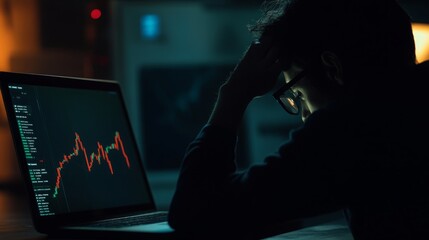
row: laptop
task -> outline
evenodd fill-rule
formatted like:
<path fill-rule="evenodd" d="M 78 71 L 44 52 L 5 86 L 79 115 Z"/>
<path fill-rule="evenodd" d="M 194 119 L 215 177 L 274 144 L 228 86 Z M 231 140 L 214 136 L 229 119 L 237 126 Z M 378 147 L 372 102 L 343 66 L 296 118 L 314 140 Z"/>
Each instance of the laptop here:
<path fill-rule="evenodd" d="M 167 212 L 157 210 L 127 113 L 119 82 L 113 81 L 24 73 L 0 72 L 1 89 L 20 167 L 27 189 L 34 227 L 38 232 L 59 237 L 117 237 L 121 238 L 135 236 L 141 239 L 172 238 L 175 232 L 167 225 L 166 217 Z"/>

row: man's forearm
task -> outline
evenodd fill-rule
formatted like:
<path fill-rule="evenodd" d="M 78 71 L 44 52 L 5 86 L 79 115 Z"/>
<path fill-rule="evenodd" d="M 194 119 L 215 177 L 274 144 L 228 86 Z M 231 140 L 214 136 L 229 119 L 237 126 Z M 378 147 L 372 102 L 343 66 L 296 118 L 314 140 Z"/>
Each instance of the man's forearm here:
<path fill-rule="evenodd" d="M 240 124 L 247 106 L 254 97 L 263 95 L 270 91 L 274 86 L 282 69 L 281 63 L 278 59 L 278 49 L 272 45 L 270 39 L 264 38 L 261 42 L 255 43 L 249 46 L 244 57 L 238 64 L 225 84 L 220 88 L 217 102 L 208 123 L 209 124 L 225 127 L 230 129 L 236 132 Z"/>
<path fill-rule="evenodd" d="M 252 98 L 241 95 L 237 87 L 227 83 L 222 86 L 219 91 L 219 96 L 211 115 L 208 121 L 208 124 L 223 127 L 229 129 L 234 132 L 237 132 L 243 117 L 245 111 Z"/>

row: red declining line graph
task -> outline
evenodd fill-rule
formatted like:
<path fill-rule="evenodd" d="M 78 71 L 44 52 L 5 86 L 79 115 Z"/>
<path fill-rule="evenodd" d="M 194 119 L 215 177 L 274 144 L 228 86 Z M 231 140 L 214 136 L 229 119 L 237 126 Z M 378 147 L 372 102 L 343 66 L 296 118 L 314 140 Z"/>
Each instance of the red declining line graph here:
<path fill-rule="evenodd" d="M 56 169 L 57 175 L 56 179 L 55 190 L 52 197 L 56 198 L 57 197 L 61 182 L 62 177 L 61 173 L 66 163 L 67 163 L 82 152 L 85 159 L 85 161 L 88 172 L 91 172 L 96 160 L 99 165 L 101 165 L 103 159 L 108 166 L 111 174 L 114 175 L 114 170 L 111 161 L 109 157 L 109 152 L 112 150 L 116 150 L 121 152 L 125 160 L 127 167 L 130 168 L 130 164 L 129 159 L 125 151 L 119 132 L 115 132 L 114 142 L 106 147 L 102 147 L 104 146 L 97 141 L 97 151 L 93 152 L 88 156 L 87 151 L 78 133 L 75 133 L 75 145 L 73 148 L 73 152 L 67 155 L 64 153 L 63 160 L 59 162 L 59 165 Z"/>

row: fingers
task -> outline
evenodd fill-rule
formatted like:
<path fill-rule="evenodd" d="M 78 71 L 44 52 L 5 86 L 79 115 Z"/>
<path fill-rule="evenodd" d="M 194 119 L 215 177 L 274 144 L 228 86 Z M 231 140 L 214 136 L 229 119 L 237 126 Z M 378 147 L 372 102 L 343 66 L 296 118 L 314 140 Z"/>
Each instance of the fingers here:
<path fill-rule="evenodd" d="M 269 67 L 273 65 L 274 64 L 279 62 L 279 48 L 275 46 L 272 46 L 266 53 L 262 60 L 261 64 L 262 64 L 267 67 Z"/>
<path fill-rule="evenodd" d="M 264 38 L 259 41 L 254 41 L 248 48 L 244 56 L 240 62 L 229 77 L 228 84 L 240 86 L 240 89 L 245 89 L 246 95 L 257 96 L 263 95 L 274 87 L 282 68 L 279 59 L 279 48 L 273 45 L 271 39 Z"/>
<path fill-rule="evenodd" d="M 280 74 L 283 67 L 281 62 L 279 58 L 280 58 L 280 50 L 277 46 L 273 46 L 271 43 L 270 46 L 266 49 L 264 53 L 259 53 L 261 54 L 261 58 L 259 63 L 261 67 L 267 71 L 270 75 L 278 75 Z"/>
<path fill-rule="evenodd" d="M 273 41 L 269 38 L 265 37 L 262 39 L 253 41 L 253 42 L 249 47 L 243 59 L 245 62 L 249 62 L 255 64 L 257 64 L 261 67 L 268 68 L 275 63 L 279 62 L 279 48 L 271 43 L 273 43 Z"/>
<path fill-rule="evenodd" d="M 272 46 L 272 42 L 271 39 L 267 38 L 262 38 L 264 39 L 255 40 L 253 41 L 248 50 L 247 53 L 260 59 L 266 57 L 264 56 L 268 53 Z"/>
<path fill-rule="evenodd" d="M 283 68 L 283 64 L 278 60 L 275 61 L 275 62 L 271 64 L 269 68 L 267 70 L 271 73 L 275 75 L 279 75 L 282 72 Z"/>
<path fill-rule="evenodd" d="M 249 47 L 242 61 L 244 66 L 246 66 L 250 70 L 257 71 L 261 73 L 265 72 L 266 74 L 273 75 L 280 74 L 282 68 L 281 63 L 279 59 L 280 55 L 279 47 L 275 46 L 271 38 L 265 36 L 258 40 L 253 41 Z"/>

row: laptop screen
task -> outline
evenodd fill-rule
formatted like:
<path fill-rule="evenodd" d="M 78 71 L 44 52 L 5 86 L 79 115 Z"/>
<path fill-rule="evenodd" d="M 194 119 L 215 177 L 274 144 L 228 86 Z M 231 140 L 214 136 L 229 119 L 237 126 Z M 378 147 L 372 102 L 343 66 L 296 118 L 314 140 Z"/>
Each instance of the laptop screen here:
<path fill-rule="evenodd" d="M 152 198 L 140 160 L 136 145 L 122 99 L 122 95 L 114 88 L 103 90 L 76 87 L 50 86 L 15 82 L 6 84 L 13 105 L 14 119 L 19 135 L 18 139 L 22 144 L 24 158 L 36 202 L 39 215 L 46 216 L 140 205 L 151 204 Z"/>

